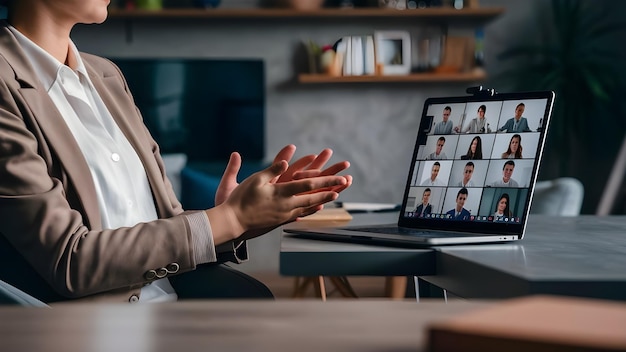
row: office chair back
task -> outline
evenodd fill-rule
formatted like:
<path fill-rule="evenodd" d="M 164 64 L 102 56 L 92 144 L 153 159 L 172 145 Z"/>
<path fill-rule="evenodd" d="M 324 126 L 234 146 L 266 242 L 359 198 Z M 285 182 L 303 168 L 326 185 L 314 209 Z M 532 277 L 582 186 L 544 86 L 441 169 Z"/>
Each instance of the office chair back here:
<path fill-rule="evenodd" d="M 43 302 L 33 297 L 9 284 L 5 282 L 0 280 L 0 305 L 17 305 L 35 307 L 50 307 Z"/>
<path fill-rule="evenodd" d="M 531 208 L 531 213 L 559 216 L 576 216 L 580 214 L 581 209 L 584 196 L 584 187 L 580 181 L 574 178 L 564 177 L 551 180 L 537 182 Z"/>

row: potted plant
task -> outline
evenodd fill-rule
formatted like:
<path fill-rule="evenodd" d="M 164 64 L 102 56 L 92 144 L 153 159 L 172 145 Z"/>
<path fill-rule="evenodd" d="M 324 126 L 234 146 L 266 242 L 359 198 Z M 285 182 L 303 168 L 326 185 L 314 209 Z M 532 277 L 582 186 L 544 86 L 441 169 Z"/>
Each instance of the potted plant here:
<path fill-rule="evenodd" d="M 626 51 L 621 43 L 626 36 L 626 20 L 623 15 L 626 10 L 626 2 L 619 1 L 567 0 L 553 0 L 549 2 L 535 2 L 535 17 L 527 21 L 526 27 L 512 29 L 511 33 L 522 34 L 517 38 L 511 38 L 510 45 L 497 56 L 498 65 L 503 69 L 493 75 L 493 85 L 501 90 L 519 91 L 538 90 L 554 90 L 556 94 L 555 106 L 548 136 L 540 178 L 545 179 L 567 176 L 578 178 L 585 186 L 585 203 L 582 211 L 590 214 L 594 212 L 623 139 L 626 116 L 626 100 L 623 96 L 626 91 Z"/>

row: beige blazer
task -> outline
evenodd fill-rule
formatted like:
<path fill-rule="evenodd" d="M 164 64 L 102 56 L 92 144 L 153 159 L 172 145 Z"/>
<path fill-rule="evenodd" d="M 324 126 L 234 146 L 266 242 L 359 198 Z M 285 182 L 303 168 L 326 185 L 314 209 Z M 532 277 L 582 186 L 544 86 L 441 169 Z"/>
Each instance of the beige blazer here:
<path fill-rule="evenodd" d="M 38 80 L 6 23 L 0 22 L 0 243 L 1 279 L 8 281 L 45 301 L 84 297 L 136 301 L 142 286 L 156 278 L 151 273 L 163 268 L 178 268 L 178 274 L 195 269 L 189 224 L 166 176 L 158 147 L 145 127 L 124 79 L 118 68 L 108 60 L 88 54 L 81 55 L 93 84 L 119 126 L 138 154 L 146 171 L 160 220 L 125 228 L 103 231 L 94 184 L 87 164 L 63 118 Z"/>

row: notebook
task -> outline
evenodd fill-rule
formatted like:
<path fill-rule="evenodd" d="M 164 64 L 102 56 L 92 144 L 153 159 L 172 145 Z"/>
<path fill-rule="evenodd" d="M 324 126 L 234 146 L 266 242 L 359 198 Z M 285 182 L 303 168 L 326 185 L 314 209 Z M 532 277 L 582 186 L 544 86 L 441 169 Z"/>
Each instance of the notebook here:
<path fill-rule="evenodd" d="M 497 94 L 491 93 L 466 96 L 430 98 L 426 100 L 420 119 L 414 151 L 408 166 L 409 170 L 397 223 L 376 226 L 316 228 L 293 228 L 283 230 L 296 236 L 316 239 L 345 241 L 363 243 L 420 246 L 516 241 L 523 238 L 555 96 L 551 91 Z"/>

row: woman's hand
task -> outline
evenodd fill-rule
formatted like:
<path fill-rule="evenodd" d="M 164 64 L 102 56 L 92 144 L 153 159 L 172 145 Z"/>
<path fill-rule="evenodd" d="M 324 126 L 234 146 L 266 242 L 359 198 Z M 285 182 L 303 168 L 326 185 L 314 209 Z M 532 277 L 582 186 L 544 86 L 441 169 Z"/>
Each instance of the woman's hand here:
<path fill-rule="evenodd" d="M 218 206 L 207 211 L 214 233 L 214 238 L 216 245 L 236 238 L 247 231 L 274 227 L 294 220 L 299 217 L 310 215 L 321 208 L 324 203 L 335 200 L 339 194 L 331 189 L 344 187 L 348 181 L 342 176 L 327 175 L 282 182 L 273 182 L 278 179 L 288 170 L 288 163 L 282 160 L 263 170 L 252 175 L 234 188 L 226 200 Z M 236 164 L 237 160 L 233 160 Z"/>
<path fill-rule="evenodd" d="M 230 156 L 229 161 L 224 172 L 216 191 L 215 198 L 215 205 L 217 206 L 223 203 L 227 199 L 234 189 L 238 186 L 237 177 L 239 171 L 242 163 L 240 154 L 236 152 L 232 152 Z"/>
<path fill-rule="evenodd" d="M 349 162 L 345 161 L 334 164 L 323 170 L 322 169 L 331 157 L 333 153 L 331 149 L 325 149 L 318 155 L 307 155 L 302 157 L 291 164 L 285 172 L 270 181 L 272 183 L 281 183 L 313 177 L 334 175 L 346 169 L 350 166 Z M 230 158 L 217 190 L 215 198 L 215 204 L 218 205 L 223 203 L 237 186 L 237 176 L 241 166 L 241 156 L 236 152 L 231 154 Z M 295 145 L 287 145 L 277 153 L 274 159 L 274 164 L 283 160 L 289 162 L 295 153 L 296 149 Z M 347 181 L 345 185 L 334 187 L 332 190 L 338 193 L 344 190 L 350 186 L 352 182 L 352 176 L 344 176 Z"/>
<path fill-rule="evenodd" d="M 308 155 L 299 159 L 289 166 L 288 170 L 277 179 L 276 182 L 285 182 L 298 179 L 321 176 L 334 175 L 348 168 L 351 165 L 346 161 L 338 162 L 323 170 L 322 169 L 331 157 L 333 153 L 332 149 L 325 148 L 319 155 Z M 281 150 L 277 155 L 274 162 L 281 160 L 290 160 L 295 152 L 296 147 L 292 145 L 288 145 Z M 342 189 L 334 189 L 337 193 L 346 188 L 351 184 L 352 176 L 345 176 L 348 182 Z"/>

